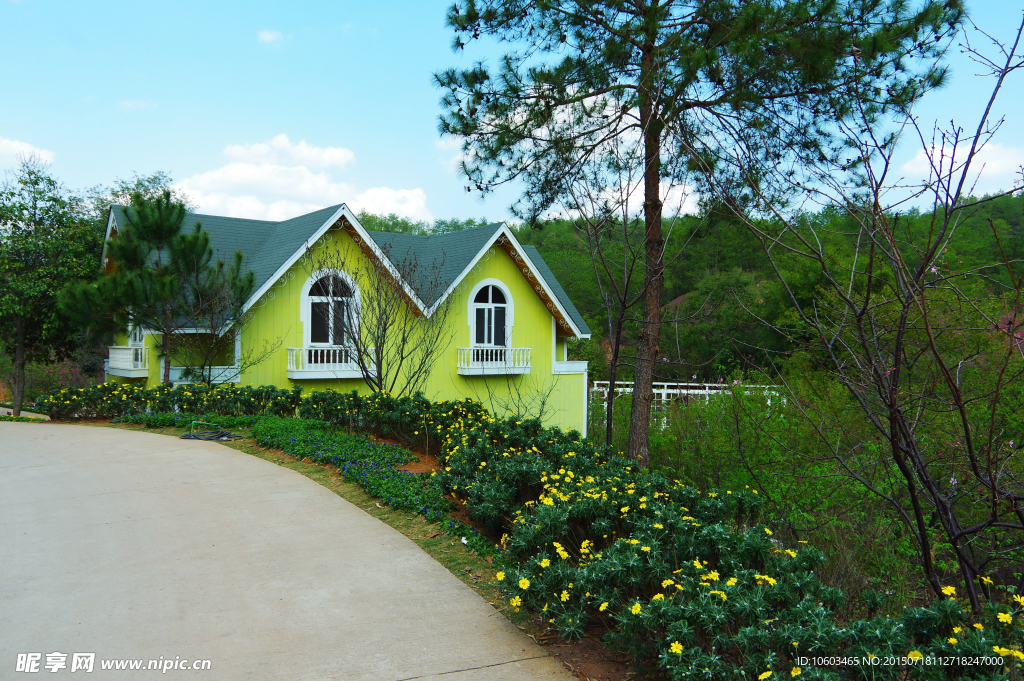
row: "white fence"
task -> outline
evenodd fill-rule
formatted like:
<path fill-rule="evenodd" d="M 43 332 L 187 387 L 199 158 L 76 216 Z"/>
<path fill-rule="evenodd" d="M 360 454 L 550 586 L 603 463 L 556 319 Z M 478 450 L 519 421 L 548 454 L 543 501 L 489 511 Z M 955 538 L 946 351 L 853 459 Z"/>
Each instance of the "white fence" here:
<path fill-rule="evenodd" d="M 745 394 L 760 392 L 768 395 L 768 403 L 770 407 L 772 397 L 780 396 L 778 390 L 775 386 L 765 385 L 747 385 L 740 383 L 671 383 L 658 382 L 653 383 L 654 407 L 662 407 L 674 400 L 686 402 L 694 397 L 707 400 L 712 396 L 726 393 L 737 387 L 742 388 Z M 595 381 L 592 390 L 592 394 L 599 395 L 603 404 L 607 404 L 609 381 Z M 633 390 L 633 382 L 617 382 L 615 388 L 616 395 L 631 394 Z M 781 403 L 786 404 L 784 396 Z"/>

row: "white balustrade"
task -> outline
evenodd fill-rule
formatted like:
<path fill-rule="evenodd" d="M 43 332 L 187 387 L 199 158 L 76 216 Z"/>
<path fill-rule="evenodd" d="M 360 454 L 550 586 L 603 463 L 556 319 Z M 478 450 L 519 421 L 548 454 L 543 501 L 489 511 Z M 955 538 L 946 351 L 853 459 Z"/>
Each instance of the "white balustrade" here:
<path fill-rule="evenodd" d="M 458 374 L 467 375 L 529 374 L 531 369 L 531 348 L 475 347 L 473 348 L 458 348 Z"/>
<path fill-rule="evenodd" d="M 117 370 L 128 371 L 148 371 L 149 349 L 144 347 L 112 346 L 108 347 L 109 357 L 108 368 Z"/>
<path fill-rule="evenodd" d="M 357 349 L 350 347 L 318 347 L 308 346 L 297 348 L 287 348 L 287 368 L 289 378 L 358 378 L 362 376 L 358 361 Z M 372 355 L 372 348 L 367 351 Z"/>

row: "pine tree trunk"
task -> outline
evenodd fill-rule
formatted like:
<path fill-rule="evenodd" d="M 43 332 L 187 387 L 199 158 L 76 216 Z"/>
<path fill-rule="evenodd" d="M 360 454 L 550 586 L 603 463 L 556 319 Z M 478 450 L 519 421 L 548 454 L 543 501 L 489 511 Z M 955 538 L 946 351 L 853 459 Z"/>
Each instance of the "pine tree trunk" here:
<path fill-rule="evenodd" d="M 637 357 L 632 399 L 627 456 L 645 468 L 650 465 L 649 428 L 653 396 L 653 368 L 659 349 L 661 296 L 663 287 L 662 266 L 663 239 L 662 230 L 662 202 L 660 198 L 660 144 L 662 128 L 654 101 L 654 47 L 652 41 L 645 45 L 641 63 L 640 86 L 640 121 L 644 138 L 645 166 L 644 171 L 645 261 L 645 281 L 644 314 L 638 340 Z"/>
<path fill-rule="evenodd" d="M 168 310 L 165 314 L 165 329 L 162 338 L 162 344 L 164 359 L 163 376 L 162 383 L 170 383 L 171 342 L 171 336 L 167 331 L 171 326 L 171 314 Z"/>
<path fill-rule="evenodd" d="M 24 399 L 26 384 L 26 375 L 25 371 L 26 359 L 26 319 L 22 316 L 15 316 L 16 339 L 14 363 L 15 381 L 13 388 L 13 416 L 17 417 L 21 415 Z"/>

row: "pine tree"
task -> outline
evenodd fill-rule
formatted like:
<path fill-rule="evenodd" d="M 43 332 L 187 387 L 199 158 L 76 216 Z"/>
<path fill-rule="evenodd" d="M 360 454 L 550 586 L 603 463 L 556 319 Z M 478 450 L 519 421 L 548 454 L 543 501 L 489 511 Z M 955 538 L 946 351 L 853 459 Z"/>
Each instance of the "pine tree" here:
<path fill-rule="evenodd" d="M 646 466 L 654 364 L 658 351 L 665 245 L 663 226 L 664 182 L 701 184 L 701 173 L 715 173 L 716 182 L 752 186 L 762 197 L 773 192 L 772 177 L 740 177 L 734 159 L 754 155 L 783 171 L 802 160 L 835 156 L 843 151 L 833 138 L 834 122 L 848 119 L 854 101 L 868 107 L 867 120 L 876 120 L 942 82 L 944 72 L 918 61 L 933 58 L 963 17 L 958 1 L 929 1 L 916 11 L 900 0 L 461 0 L 447 13 L 457 51 L 475 39 L 495 39 L 511 46 L 494 73 L 483 63 L 435 74 L 437 85 L 444 90 L 440 132 L 464 139 L 462 171 L 475 189 L 486 192 L 505 182 L 520 182 L 524 192 L 512 211 L 532 223 L 557 204 L 581 211 L 580 186 L 596 198 L 621 189 L 624 177 L 635 176 L 642 199 L 645 259 L 643 314 L 638 343 L 628 454 Z"/>
<path fill-rule="evenodd" d="M 202 308 L 195 300 L 196 290 L 190 283 L 204 280 L 204 272 L 210 269 L 213 253 L 208 236 L 197 222 L 192 231 L 184 231 L 187 206 L 165 190 L 159 195 L 151 198 L 136 192 L 125 211 L 126 221 L 121 232 L 106 244 L 106 272 L 96 281 L 70 289 L 61 301 L 62 309 L 83 326 L 102 327 L 122 331 L 130 327 L 143 327 L 161 336 L 164 382 L 170 382 L 170 362 L 174 336 L 202 322 Z"/>

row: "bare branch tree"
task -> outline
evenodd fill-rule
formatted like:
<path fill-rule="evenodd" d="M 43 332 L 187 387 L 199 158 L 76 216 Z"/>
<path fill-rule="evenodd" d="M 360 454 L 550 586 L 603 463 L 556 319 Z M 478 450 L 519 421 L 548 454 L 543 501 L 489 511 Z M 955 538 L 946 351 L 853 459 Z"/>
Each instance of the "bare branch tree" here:
<path fill-rule="evenodd" d="M 317 314 L 334 316 L 333 328 L 344 328 L 334 342 L 348 349 L 370 390 L 397 395 L 410 395 L 423 388 L 437 359 L 446 351 L 452 340 L 448 323 L 453 301 L 452 295 L 439 301 L 446 289 L 443 273 L 444 258 L 423 265 L 412 250 L 395 247 L 391 241 L 376 244 L 383 255 L 381 259 L 365 255 L 350 255 L 341 249 L 307 250 L 306 263 L 311 272 L 345 275 L 355 284 L 351 304 L 317 308 Z"/>
<path fill-rule="evenodd" d="M 1003 253 L 998 231 L 992 224 L 992 243 L 1002 256 L 986 266 L 962 272 L 945 258 L 961 242 L 964 223 L 986 201 L 1024 190 L 1022 186 L 994 195 L 975 199 L 973 189 L 980 173 L 978 155 L 1003 123 L 991 119 L 992 107 L 1008 76 L 1024 64 L 1017 51 L 1024 29 L 1023 21 L 1010 47 L 993 41 L 1000 55 L 991 59 L 965 41 L 962 46 L 996 81 L 974 132 L 955 126 L 926 135 L 907 100 L 892 130 L 881 133 L 866 115 L 837 122 L 849 153 L 845 160 L 790 168 L 787 178 L 804 192 L 804 209 L 829 206 L 839 218 L 826 220 L 777 207 L 753 181 L 746 183 L 747 203 L 715 177 L 710 165 L 704 167 L 709 183 L 763 247 L 765 256 L 791 298 L 800 323 L 783 331 L 805 348 L 827 375 L 845 388 L 853 403 L 840 414 L 813 400 L 793 400 L 817 430 L 837 474 L 853 479 L 897 512 L 914 539 L 923 576 L 933 592 L 940 597 L 955 573 L 977 614 L 995 576 L 1010 582 L 1024 560 L 1024 481 L 1008 393 L 1019 390 L 1024 368 L 1020 352 L 1021 267 Z M 786 274 L 786 258 L 810 259 L 818 266 L 821 284 L 811 305 L 797 300 Z M 895 155 L 901 139 L 915 136 L 929 167 L 929 178 L 919 183 L 896 176 Z M 736 155 L 731 159 L 746 168 L 750 179 L 766 176 L 753 159 Z M 866 437 L 847 426 L 854 409 L 870 430 Z M 930 216 L 921 217 L 909 207 L 929 203 Z"/>

